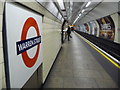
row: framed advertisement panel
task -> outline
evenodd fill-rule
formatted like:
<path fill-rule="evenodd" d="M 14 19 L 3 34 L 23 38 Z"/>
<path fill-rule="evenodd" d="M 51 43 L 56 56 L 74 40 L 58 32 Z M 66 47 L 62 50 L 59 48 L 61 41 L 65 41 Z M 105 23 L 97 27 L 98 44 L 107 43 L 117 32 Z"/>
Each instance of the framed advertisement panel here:
<path fill-rule="evenodd" d="M 87 23 L 84 24 L 84 26 L 87 34 L 88 32 L 89 34 L 89 27 Z"/>
<path fill-rule="evenodd" d="M 24 85 L 29 79 L 41 64 L 42 62 L 42 16 L 36 13 L 32 12 L 14 4 L 10 3 L 6 3 L 5 8 L 5 20 L 6 24 L 5 31 L 6 32 L 5 35 L 7 37 L 3 39 L 6 40 L 7 46 L 6 44 L 7 52 L 7 67 L 6 67 L 8 71 L 9 76 L 8 74 L 7 80 L 9 80 L 9 87 L 12 88 L 22 88 Z"/>
<path fill-rule="evenodd" d="M 89 21 L 90 30 L 90 34 L 96 36 L 97 36 L 97 34 L 98 30 L 97 25 L 95 21 L 91 21 L 90 23 Z"/>
<path fill-rule="evenodd" d="M 115 33 L 115 25 L 113 19 L 112 20 L 111 16 L 108 16 L 104 17 L 100 19 L 97 20 L 98 23 L 100 28 L 99 37 L 109 40 L 114 41 Z"/>

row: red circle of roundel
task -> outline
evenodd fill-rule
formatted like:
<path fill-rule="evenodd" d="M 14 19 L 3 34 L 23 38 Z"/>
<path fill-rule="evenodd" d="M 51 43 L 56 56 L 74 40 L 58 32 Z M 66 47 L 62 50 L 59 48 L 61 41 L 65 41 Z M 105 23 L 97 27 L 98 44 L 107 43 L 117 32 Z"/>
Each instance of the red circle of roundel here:
<path fill-rule="evenodd" d="M 27 34 L 28 31 L 30 27 L 34 27 L 37 33 L 37 36 L 40 36 L 39 29 L 37 23 L 34 18 L 31 17 L 27 19 L 23 27 L 22 31 L 21 40 L 26 40 Z M 22 57 L 24 62 L 26 66 L 30 68 L 33 67 L 37 60 L 39 53 L 40 48 L 40 44 L 37 45 L 37 50 L 35 56 L 32 58 L 29 57 L 26 51 L 22 53 Z"/>

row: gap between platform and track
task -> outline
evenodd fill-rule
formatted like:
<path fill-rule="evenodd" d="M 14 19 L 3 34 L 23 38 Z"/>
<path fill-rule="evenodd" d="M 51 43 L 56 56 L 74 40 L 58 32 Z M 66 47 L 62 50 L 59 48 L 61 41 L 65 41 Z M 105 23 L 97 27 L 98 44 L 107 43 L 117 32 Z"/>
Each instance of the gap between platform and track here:
<path fill-rule="evenodd" d="M 75 32 L 76 36 L 77 35 L 89 45 L 93 48 L 103 56 L 109 61 L 113 64 L 118 68 L 120 69 L 120 61 L 115 58 L 100 48 L 85 38 L 79 34 Z"/>

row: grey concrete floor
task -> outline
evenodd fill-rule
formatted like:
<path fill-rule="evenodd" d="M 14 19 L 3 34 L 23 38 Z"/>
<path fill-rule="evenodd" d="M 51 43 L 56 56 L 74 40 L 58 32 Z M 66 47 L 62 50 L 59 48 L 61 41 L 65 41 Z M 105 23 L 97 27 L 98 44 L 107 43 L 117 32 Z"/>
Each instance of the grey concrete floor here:
<path fill-rule="evenodd" d="M 72 37 L 70 41 L 68 41 L 66 40 L 62 47 L 62 48 L 54 64 L 53 68 L 52 68 L 50 73 L 44 85 L 44 88 L 117 88 L 117 86 L 110 76 L 108 74 L 103 68 L 97 61 L 91 53 L 90 50 L 87 49 L 85 44 L 83 42 L 81 38 L 76 35 L 77 34 L 72 33 Z"/>

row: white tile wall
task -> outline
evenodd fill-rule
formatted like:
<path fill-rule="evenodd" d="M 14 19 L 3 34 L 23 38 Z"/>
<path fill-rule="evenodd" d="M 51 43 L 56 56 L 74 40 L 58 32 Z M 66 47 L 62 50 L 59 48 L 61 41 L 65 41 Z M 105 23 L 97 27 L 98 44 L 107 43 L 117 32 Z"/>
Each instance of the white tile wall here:
<path fill-rule="evenodd" d="M 3 63 L 1 64 L 0 65 L 0 88 L 5 88 L 6 88 L 5 75 L 4 71 L 5 73 L 4 68 L 4 63 Z M 0 89 L 0 90 L 1 90 L 2 89 Z"/>
<path fill-rule="evenodd" d="M 1 14 L 0 17 L 0 33 L 2 30 L 2 19 L 3 19 Z"/>
<path fill-rule="evenodd" d="M 1 2 L 0 0 L 0 90 L 4 87 L 3 86 L 5 87 L 6 86 L 5 81 L 5 75 L 4 71 L 5 73 L 4 69 L 3 64 L 4 66 L 3 57 L 3 51 L 2 38 L 2 24 L 3 20 L 2 22 L 3 18 L 3 10 L 4 2 Z M 2 0 L 2 1 L 3 1 L 4 0 Z"/>
<path fill-rule="evenodd" d="M 2 79 L 0 79 L 0 90 L 2 89 Z"/>
<path fill-rule="evenodd" d="M 45 80 L 52 65 L 61 46 L 61 41 L 60 26 L 61 26 L 60 23 L 56 22 L 53 20 L 49 18 L 45 17 L 44 18 L 43 23 L 44 21 L 43 26 L 43 83 L 44 81 Z"/>
<path fill-rule="evenodd" d="M 6 88 L 6 82 L 4 77 L 2 80 L 2 88 Z"/>
<path fill-rule="evenodd" d="M 2 79 L 2 64 L 4 63 L 1 63 L 0 66 L 0 79 Z"/>
<path fill-rule="evenodd" d="M 0 48 L 0 64 L 3 63 L 3 48 Z"/>
<path fill-rule="evenodd" d="M 4 62 L 2 65 L 2 78 L 5 78 L 5 73 Z"/>
<path fill-rule="evenodd" d="M 4 14 L 3 13 L 3 2 L 0 1 L 0 15 Z"/>
<path fill-rule="evenodd" d="M 2 32 L 0 32 L 0 48 L 3 47 L 2 38 Z"/>

